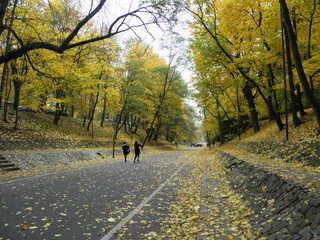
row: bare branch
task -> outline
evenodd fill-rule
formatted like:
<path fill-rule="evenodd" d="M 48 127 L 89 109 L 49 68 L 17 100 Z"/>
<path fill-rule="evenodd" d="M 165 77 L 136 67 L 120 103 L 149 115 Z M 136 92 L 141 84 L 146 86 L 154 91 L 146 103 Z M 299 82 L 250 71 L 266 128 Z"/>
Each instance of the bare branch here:
<path fill-rule="evenodd" d="M 21 45 L 21 47 L 10 51 L 0 57 L 0 64 L 22 56 L 28 52 L 32 50 L 39 49 L 46 49 L 58 53 L 62 54 L 66 50 L 76 47 L 95 42 L 110 38 L 115 35 L 131 30 L 136 34 L 134 29 L 144 27 L 150 35 L 154 38 L 151 34 L 147 28 L 148 25 L 154 24 L 158 25 L 162 22 L 157 19 L 161 17 L 156 13 L 150 10 L 154 7 L 153 5 L 141 7 L 135 10 L 120 16 L 113 21 L 109 27 L 109 32 L 103 35 L 74 43 L 71 42 L 79 32 L 82 27 L 100 11 L 106 1 L 107 0 L 101 0 L 98 6 L 91 12 L 81 21 L 78 24 L 60 46 L 54 44 L 43 42 L 35 42 L 24 45 L 22 41 L 15 32 L 7 27 L 14 35 Z M 139 20 L 141 24 L 137 24 L 131 27 L 127 22 L 129 17 L 131 17 Z M 146 13 L 154 17 L 148 22 L 144 22 L 142 18 L 138 15 Z"/>
<path fill-rule="evenodd" d="M 105 4 L 106 0 L 101 0 L 100 2 L 95 9 L 91 12 L 81 21 L 78 24 L 68 37 L 65 40 L 61 45 L 60 47 L 62 51 L 66 48 L 66 47 L 74 38 L 78 33 L 83 26 L 87 23 L 100 11 L 104 4 Z"/>

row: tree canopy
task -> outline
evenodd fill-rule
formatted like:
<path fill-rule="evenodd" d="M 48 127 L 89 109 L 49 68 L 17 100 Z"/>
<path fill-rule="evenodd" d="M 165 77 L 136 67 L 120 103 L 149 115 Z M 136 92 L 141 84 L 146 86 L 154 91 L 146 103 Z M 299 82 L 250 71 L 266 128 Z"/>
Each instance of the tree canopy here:
<path fill-rule="evenodd" d="M 136 28 L 145 28 L 148 34 L 148 26 L 152 24 L 158 26 L 171 17 L 167 14 L 162 16 L 155 5 L 150 3 L 144 3 L 139 7 L 113 19 L 106 15 L 102 27 L 93 20 L 96 15 L 110 6 L 103 0 L 96 2 L 92 1 L 90 10 L 83 11 L 79 6 L 77 1 L 54 0 L 46 2 L 37 0 L 10 1 L 6 1 L 0 5 L 1 10 L 1 37 L 0 66 L 2 73 L 0 101 L 3 108 L 5 122 L 8 108 L 7 103 L 13 101 L 16 114 L 16 128 L 18 128 L 18 114 L 19 106 L 41 113 L 50 113 L 54 115 L 54 123 L 59 125 L 60 117 L 64 115 L 82 118 L 84 127 L 91 132 L 94 121 L 100 121 L 100 127 L 108 126 L 109 121 L 114 129 L 113 139 L 117 139 L 118 131 L 122 130 L 130 136 L 146 141 L 157 140 L 161 137 L 170 141 L 191 141 L 192 136 L 188 131 L 194 128 L 191 113 L 183 101 L 189 94 L 180 74 L 171 68 L 164 58 L 155 53 L 152 47 L 137 38 L 130 39 L 125 42 L 113 36 L 129 31 L 137 35 Z M 141 132 L 145 132 L 148 137 L 144 138 Z"/>
<path fill-rule="evenodd" d="M 213 1 L 153 0 L 140 1 L 140 5 L 135 9 L 127 6 L 128 11 L 117 16 L 107 14 L 111 7 L 106 0 L 90 1 L 86 9 L 81 9 L 81 0 L 53 0 L 49 1 L 33 0 L 5 0 L 0 3 L 0 35 L 1 39 L 0 66 L 2 72 L 0 90 L 0 104 L 4 106 L 4 120 L 6 120 L 7 103 L 13 100 L 16 113 L 16 129 L 18 125 L 18 106 L 24 105 L 34 111 L 54 113 L 54 121 L 57 125 L 63 114 L 83 118 L 83 124 L 88 131 L 93 128 L 93 122 L 98 119 L 102 128 L 107 120 L 114 123 L 113 139 L 117 139 L 118 132 L 122 130 L 130 136 L 137 135 L 145 143 L 162 137 L 169 141 L 193 141 L 194 114 L 186 103 L 190 93 L 180 71 L 192 58 L 194 66 L 193 84 L 196 92 L 194 96 L 202 110 L 205 119 L 203 129 L 211 143 L 212 139 L 224 140 L 239 135 L 249 127 L 259 132 L 261 119 L 274 120 L 281 131 L 287 124 L 280 115 L 291 110 L 296 126 L 301 124 L 298 114 L 303 115 L 305 107 L 313 107 L 320 128 L 319 85 L 319 40 L 317 36 L 320 26 L 319 3 L 315 0 L 246 1 L 218 0 Z M 161 56 L 147 43 L 141 40 L 137 29 L 142 29 L 152 37 L 151 25 L 164 32 L 178 22 L 181 13 L 189 15 L 188 25 L 191 32 L 189 52 L 183 48 L 184 44 L 176 34 L 165 35 Z M 132 32 L 130 39 L 122 37 L 125 32 Z M 137 133 L 143 131 L 143 136 Z"/>
<path fill-rule="evenodd" d="M 319 81 L 316 69 L 309 64 L 311 59 L 319 53 L 319 40 L 315 35 L 320 26 L 319 22 L 320 18 L 317 1 L 230 1 L 194 1 L 184 6 L 192 17 L 190 25 L 193 35 L 191 46 L 195 65 L 195 73 L 194 82 L 198 92 L 197 97 L 201 105 L 207 112 L 204 128 L 215 136 L 223 135 L 223 139 L 238 134 L 248 125 L 253 127 L 255 132 L 260 130 L 259 119 L 269 118 L 276 121 L 279 129 L 283 129 L 284 124 L 278 115 L 285 112 L 285 97 L 287 93 L 285 86 L 289 80 L 290 71 L 293 71 L 291 88 L 292 94 L 288 104 L 288 110 L 294 109 L 291 104 L 295 105 L 302 102 L 297 89 L 303 88 L 306 101 L 303 105 L 311 106 L 318 118 L 319 110 L 317 97 Z M 289 44 L 285 46 L 284 40 L 288 40 Z M 285 52 L 292 52 L 291 56 L 286 55 Z"/>

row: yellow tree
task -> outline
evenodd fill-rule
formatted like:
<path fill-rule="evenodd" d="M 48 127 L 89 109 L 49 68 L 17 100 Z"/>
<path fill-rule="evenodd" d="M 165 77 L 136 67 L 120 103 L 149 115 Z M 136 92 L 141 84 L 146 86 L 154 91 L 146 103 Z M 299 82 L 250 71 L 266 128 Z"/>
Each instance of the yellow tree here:
<path fill-rule="evenodd" d="M 158 25 L 170 18 L 168 15 L 173 15 L 174 11 L 167 10 L 164 17 L 157 10 L 157 6 L 146 2 L 138 8 L 133 10 L 129 9 L 126 13 L 121 14 L 113 19 L 111 14 L 103 16 L 104 20 L 104 25 L 97 35 L 88 37 L 84 35 L 88 25 L 98 13 L 102 12 L 102 9 L 108 8 L 106 0 L 95 1 L 91 0 L 91 8 L 82 12 L 80 18 L 75 20 L 70 18 L 71 24 L 66 26 L 62 25 L 58 28 L 66 30 L 62 37 L 57 27 L 50 30 L 50 36 L 54 36 L 61 37 L 58 42 L 47 37 L 47 31 L 43 32 L 40 26 L 33 28 L 33 32 L 37 33 L 36 37 L 27 42 L 24 34 L 20 34 L 15 28 L 6 24 L 6 17 L 10 17 L 10 9 L 9 0 L 2 0 L 0 6 L 0 37 L 4 32 L 8 31 L 12 32 L 17 42 L 15 48 L 5 53 L 3 51 L 0 56 L 0 64 L 22 56 L 27 53 L 36 49 L 46 49 L 61 54 L 70 49 L 91 43 L 107 39 L 124 32 L 131 31 L 135 33 L 135 29 L 140 28 L 147 28 L 147 26 L 151 24 Z M 57 2 L 67 5 L 79 6 L 78 1 L 74 0 L 70 1 L 63 0 L 59 1 L 51 1 L 48 3 L 42 1 L 37 4 L 33 4 L 29 5 L 24 3 L 32 2 L 32 0 L 26 1 L 22 2 L 29 7 L 29 10 L 35 10 L 32 12 L 38 12 L 38 18 L 35 18 L 34 21 L 42 21 L 47 19 L 41 17 L 45 15 L 44 10 L 48 5 L 50 9 Z M 28 23 L 21 22 L 20 28 L 26 28 Z M 66 21 L 60 21 L 60 23 L 66 23 Z"/>
<path fill-rule="evenodd" d="M 307 79 L 301 57 L 301 53 L 300 53 L 297 41 L 291 20 L 289 10 L 285 0 L 279 0 L 280 3 L 283 16 L 283 23 L 285 27 L 293 56 L 294 61 L 296 70 L 301 84 L 302 85 L 305 92 L 305 94 L 308 100 L 312 107 L 316 117 L 318 125 L 319 130 L 320 128 L 320 105 L 318 101 L 312 91 L 312 89 Z"/>
<path fill-rule="evenodd" d="M 192 26 L 197 37 L 202 34 L 201 38 L 207 43 L 203 46 L 207 49 L 206 53 L 218 61 L 220 66 L 226 68 L 230 73 L 231 77 L 242 78 L 242 88 L 248 102 L 248 106 L 251 112 L 251 119 L 256 131 L 259 130 L 255 100 L 252 91 L 256 89 L 269 111 L 276 121 L 280 130 L 283 126 L 278 114 L 264 91 L 263 85 L 259 78 L 262 72 L 259 63 L 265 60 L 270 62 L 272 59 L 269 54 L 265 55 L 266 51 L 261 38 L 261 33 L 257 28 L 257 22 L 261 16 L 261 6 L 255 1 L 243 1 L 239 2 L 229 1 L 218 1 L 207 3 L 201 3 L 197 0 L 194 8 L 188 8 L 188 10 L 193 16 L 195 20 Z M 201 48 L 200 44 L 195 45 Z"/>
<path fill-rule="evenodd" d="M 120 100 L 119 107 L 115 113 L 115 121 L 114 130 L 113 145 L 115 148 L 115 143 L 119 132 L 122 128 L 130 135 L 135 134 L 139 125 L 143 125 L 151 115 L 149 111 L 152 107 L 152 103 L 150 99 L 154 90 L 155 84 L 155 74 L 152 72 L 155 67 L 159 67 L 164 65 L 164 60 L 159 58 L 150 47 L 138 40 L 130 40 L 128 44 L 128 49 L 124 59 L 126 59 L 122 68 L 123 74 L 121 80 L 122 80 L 120 92 Z"/>

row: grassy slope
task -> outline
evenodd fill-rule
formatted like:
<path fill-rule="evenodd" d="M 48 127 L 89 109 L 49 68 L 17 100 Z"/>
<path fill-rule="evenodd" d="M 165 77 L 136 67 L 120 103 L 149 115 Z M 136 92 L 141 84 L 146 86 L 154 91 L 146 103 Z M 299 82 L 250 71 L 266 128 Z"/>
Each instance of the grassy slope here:
<path fill-rule="evenodd" d="M 19 140 L 23 139 L 30 140 L 30 139 L 35 140 L 43 139 L 50 140 L 90 141 L 92 141 L 92 131 L 87 131 L 85 127 L 83 127 L 83 121 L 80 119 L 66 117 L 62 117 L 58 125 L 53 124 L 54 115 L 50 115 L 26 112 L 19 112 L 20 116 L 19 125 L 18 130 L 14 130 L 14 115 L 8 115 L 8 122 L 6 123 L 2 121 L 2 111 L 0 115 L 1 119 L 0 124 L 0 139 L 9 139 L 13 140 L 15 139 Z M 102 128 L 99 126 L 100 122 L 96 121 L 94 127 L 94 136 L 93 141 L 103 141 L 112 142 L 113 130 L 110 125 Z M 127 135 L 120 134 L 117 141 L 124 141 L 129 140 Z"/>
<path fill-rule="evenodd" d="M 258 164 L 262 164 L 272 166 L 281 166 L 282 168 L 311 166 L 309 170 L 318 172 L 320 169 L 320 148 L 319 143 L 320 137 L 317 133 L 318 129 L 315 117 L 312 110 L 308 108 L 307 115 L 300 118 L 303 122 L 300 126 L 294 128 L 292 121 L 292 117 L 289 115 L 289 140 L 286 142 L 286 130 L 279 131 L 275 123 L 266 121 L 261 124 L 261 130 L 257 133 L 253 133 L 252 129 L 249 130 L 241 136 L 241 141 L 237 138 L 230 142 L 217 148 L 239 157 L 242 155 L 247 159 L 255 159 L 255 156 L 250 157 L 251 154 L 257 154 L 261 157 L 256 158 L 260 161 Z M 283 123 L 285 122 L 284 115 L 283 117 Z M 278 160 L 282 158 L 282 162 Z"/>
<path fill-rule="evenodd" d="M 288 117 L 289 142 L 297 143 L 304 142 L 310 140 L 320 140 L 320 136 L 317 133 L 317 125 L 315 117 L 312 110 L 310 109 L 306 110 L 308 114 L 300 118 L 302 121 L 304 123 L 297 127 L 294 127 L 290 113 Z M 286 141 L 286 130 L 279 131 L 274 121 L 270 122 L 268 121 L 263 121 L 261 124 L 261 130 L 257 133 L 253 133 L 253 129 L 250 129 L 245 133 L 241 135 L 241 141 Z M 239 140 L 238 137 L 231 142 L 238 142 Z M 282 116 L 283 123 L 285 123 L 285 116 Z"/>

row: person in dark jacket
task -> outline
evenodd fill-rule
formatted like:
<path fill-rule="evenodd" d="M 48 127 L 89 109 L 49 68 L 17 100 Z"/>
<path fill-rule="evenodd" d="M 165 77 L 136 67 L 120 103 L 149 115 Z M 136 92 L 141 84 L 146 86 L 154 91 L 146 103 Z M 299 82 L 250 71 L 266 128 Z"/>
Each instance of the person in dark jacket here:
<path fill-rule="evenodd" d="M 134 150 L 135 154 L 134 159 L 134 164 L 136 160 L 136 158 L 139 163 L 140 154 L 140 150 L 141 144 L 140 144 L 136 141 L 135 140 L 134 146 Z"/>
<path fill-rule="evenodd" d="M 130 152 L 130 146 L 125 143 L 127 142 L 123 142 L 122 148 L 124 156 L 125 163 L 127 159 L 127 156 Z"/>

